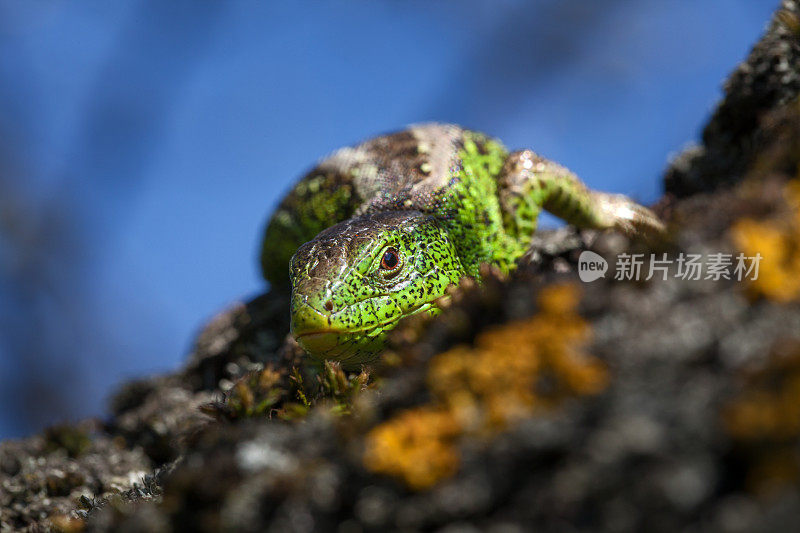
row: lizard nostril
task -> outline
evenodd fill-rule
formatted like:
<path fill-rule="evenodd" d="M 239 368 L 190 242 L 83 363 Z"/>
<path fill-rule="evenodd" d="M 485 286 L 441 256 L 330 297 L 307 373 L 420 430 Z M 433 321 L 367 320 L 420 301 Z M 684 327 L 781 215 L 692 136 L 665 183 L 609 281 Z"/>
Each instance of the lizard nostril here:
<path fill-rule="evenodd" d="M 329 300 L 327 301 L 326 301 L 324 305 L 325 309 L 329 312 L 333 311 L 334 307 L 333 301 Z"/>

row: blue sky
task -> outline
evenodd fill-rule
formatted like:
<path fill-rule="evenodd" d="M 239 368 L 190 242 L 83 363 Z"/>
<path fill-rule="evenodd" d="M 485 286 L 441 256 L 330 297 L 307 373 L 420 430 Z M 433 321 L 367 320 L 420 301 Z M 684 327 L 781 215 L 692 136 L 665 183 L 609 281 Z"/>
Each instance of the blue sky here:
<path fill-rule="evenodd" d="M 629 194 L 647 203 L 659 197 L 661 174 L 670 156 L 695 139 L 721 92 L 721 83 L 761 34 L 778 0 L 523 1 L 519 0 L 255 2 L 203 3 L 144 0 L 69 2 L 0 0 L 0 178 L 0 244 L 0 437 L 25 435 L 59 419 L 102 415 L 109 390 L 125 379 L 176 368 L 185 357 L 197 328 L 220 308 L 265 289 L 257 269 L 258 238 L 271 209 L 299 175 L 321 157 L 335 148 L 412 123 L 432 120 L 454 122 L 495 135 L 512 148 L 529 147 L 573 169 L 593 187 Z"/>

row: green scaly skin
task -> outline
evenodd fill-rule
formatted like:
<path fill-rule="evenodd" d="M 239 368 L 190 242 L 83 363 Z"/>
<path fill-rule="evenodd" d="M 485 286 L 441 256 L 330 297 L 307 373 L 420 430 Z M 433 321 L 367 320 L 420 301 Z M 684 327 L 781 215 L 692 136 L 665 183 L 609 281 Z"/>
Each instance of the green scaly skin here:
<path fill-rule="evenodd" d="M 267 227 L 261 253 L 263 273 L 275 290 L 291 286 L 291 330 L 301 346 L 315 358 L 339 360 L 350 369 L 371 360 L 382 350 L 386 335 L 403 317 L 419 313 L 437 314 L 436 300 L 464 276 L 478 278 L 481 263 L 489 263 L 509 273 L 527 250 L 537 226 L 538 215 L 543 208 L 579 227 L 611 228 L 633 235 L 664 231 L 655 214 L 624 196 L 591 191 L 570 171 L 527 150 L 509 153 L 501 144 L 485 135 L 450 125 L 426 124 L 374 139 L 334 153 L 309 172 L 282 201 Z M 397 265 L 381 264 L 388 251 L 400 260 Z"/>

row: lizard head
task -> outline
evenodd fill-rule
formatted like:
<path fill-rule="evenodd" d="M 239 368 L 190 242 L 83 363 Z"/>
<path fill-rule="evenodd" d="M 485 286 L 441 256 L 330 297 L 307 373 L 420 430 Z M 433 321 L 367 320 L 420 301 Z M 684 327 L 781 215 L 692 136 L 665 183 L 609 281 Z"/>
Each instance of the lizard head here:
<path fill-rule="evenodd" d="M 423 312 L 436 313 L 434 300 L 443 295 L 450 284 L 457 283 L 464 271 L 448 232 L 432 217 L 412 210 L 369 214 L 346 221 L 323 231 L 316 238 L 300 247 L 292 258 L 290 272 L 292 285 L 291 318 L 292 333 L 303 348 L 315 358 L 340 360 L 345 367 L 353 367 L 372 360 L 382 348 L 387 331 L 393 328 L 401 318 Z"/>

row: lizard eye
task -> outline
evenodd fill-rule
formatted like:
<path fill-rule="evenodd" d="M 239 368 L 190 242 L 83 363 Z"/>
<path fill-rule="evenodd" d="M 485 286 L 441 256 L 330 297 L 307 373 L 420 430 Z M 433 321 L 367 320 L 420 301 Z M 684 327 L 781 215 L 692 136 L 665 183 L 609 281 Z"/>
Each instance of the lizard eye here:
<path fill-rule="evenodd" d="M 384 271 L 384 274 L 390 275 L 396 273 L 399 269 L 401 261 L 399 253 L 395 248 L 390 247 L 385 250 L 380 263 L 380 270 Z"/>

